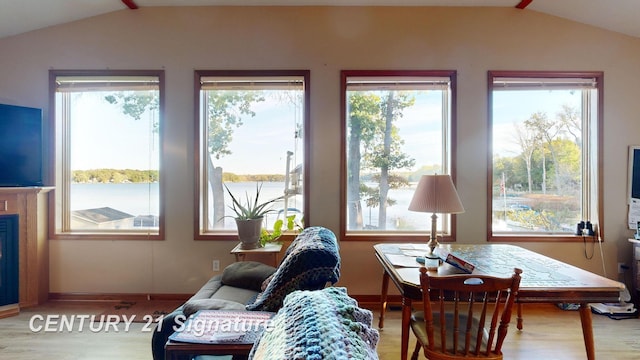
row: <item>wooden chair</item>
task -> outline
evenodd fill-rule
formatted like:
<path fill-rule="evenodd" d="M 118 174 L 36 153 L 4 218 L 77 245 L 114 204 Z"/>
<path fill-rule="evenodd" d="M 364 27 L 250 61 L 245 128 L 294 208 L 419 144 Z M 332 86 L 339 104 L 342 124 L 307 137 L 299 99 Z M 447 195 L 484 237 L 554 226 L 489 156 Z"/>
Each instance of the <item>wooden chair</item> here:
<path fill-rule="evenodd" d="M 417 360 L 421 347 L 426 357 L 431 360 L 474 359 L 503 359 L 501 349 L 506 336 L 514 303 L 520 283 L 522 270 L 515 268 L 512 277 L 502 278 L 470 274 L 430 277 L 424 267 L 420 269 L 420 280 L 423 296 L 423 311 L 414 312 L 410 324 L 412 330 L 418 340 L 411 360 Z"/>

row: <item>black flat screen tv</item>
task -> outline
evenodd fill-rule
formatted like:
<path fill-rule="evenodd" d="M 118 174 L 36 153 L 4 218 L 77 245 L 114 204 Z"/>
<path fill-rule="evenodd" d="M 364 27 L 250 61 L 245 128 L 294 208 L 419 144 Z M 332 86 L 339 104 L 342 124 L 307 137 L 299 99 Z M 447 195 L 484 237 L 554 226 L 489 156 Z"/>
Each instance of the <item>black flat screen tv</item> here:
<path fill-rule="evenodd" d="M 42 109 L 0 104 L 0 187 L 19 187 L 44 186 L 43 155 L 43 126 Z"/>

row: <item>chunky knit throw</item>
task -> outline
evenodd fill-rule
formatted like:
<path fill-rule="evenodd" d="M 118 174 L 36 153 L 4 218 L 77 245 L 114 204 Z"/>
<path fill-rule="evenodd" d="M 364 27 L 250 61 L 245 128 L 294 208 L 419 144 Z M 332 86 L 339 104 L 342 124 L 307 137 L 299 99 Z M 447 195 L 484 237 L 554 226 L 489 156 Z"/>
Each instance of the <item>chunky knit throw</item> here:
<path fill-rule="evenodd" d="M 263 292 L 258 295 L 255 302 L 246 306 L 247 310 L 267 311 L 276 312 L 282 305 L 284 298 L 290 293 L 296 290 L 315 290 L 324 288 L 327 283 L 335 284 L 338 280 L 340 275 L 340 259 L 338 243 L 334 233 L 326 228 L 317 226 L 304 229 L 289 246 L 281 262 L 276 271 L 269 280 Z"/>
<path fill-rule="evenodd" d="M 330 287 L 322 290 L 310 291 L 295 291 L 285 298 L 284 303 L 258 341 L 254 345 L 249 356 L 249 360 L 307 360 L 378 359 L 376 351 L 379 335 L 378 331 L 372 328 L 372 311 L 358 307 L 356 300 L 348 296 L 346 288 Z"/>

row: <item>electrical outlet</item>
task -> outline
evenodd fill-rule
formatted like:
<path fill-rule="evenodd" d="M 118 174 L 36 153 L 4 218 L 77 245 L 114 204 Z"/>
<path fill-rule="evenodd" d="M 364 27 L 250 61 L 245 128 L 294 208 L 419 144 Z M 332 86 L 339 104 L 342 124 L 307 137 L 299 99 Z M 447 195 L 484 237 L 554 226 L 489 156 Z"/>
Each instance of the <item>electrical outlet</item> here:
<path fill-rule="evenodd" d="M 220 261 L 218 260 L 213 260 L 212 263 L 212 268 L 214 272 L 216 272 L 220 271 Z"/>
<path fill-rule="evenodd" d="M 626 264 L 624 263 L 618 263 L 618 272 L 619 274 L 623 274 L 627 268 Z"/>

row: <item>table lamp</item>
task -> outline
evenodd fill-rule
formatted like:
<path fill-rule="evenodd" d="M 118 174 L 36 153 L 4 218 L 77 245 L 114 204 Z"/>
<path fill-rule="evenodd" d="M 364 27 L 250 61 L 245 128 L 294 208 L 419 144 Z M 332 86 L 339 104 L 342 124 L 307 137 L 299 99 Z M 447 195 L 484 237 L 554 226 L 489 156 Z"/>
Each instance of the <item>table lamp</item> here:
<path fill-rule="evenodd" d="M 450 175 L 435 175 L 423 175 L 418 184 L 408 209 L 411 211 L 432 213 L 431 219 L 432 221 L 430 238 L 428 244 L 430 251 L 425 257 L 431 259 L 436 259 L 439 257 L 433 252 L 438 245 L 437 234 L 437 213 L 450 214 L 463 213 L 464 209 L 458 195 Z"/>

